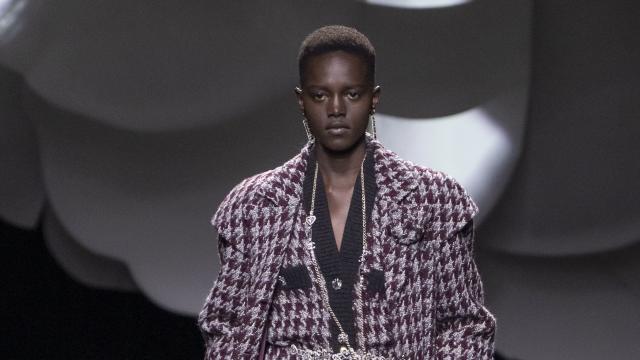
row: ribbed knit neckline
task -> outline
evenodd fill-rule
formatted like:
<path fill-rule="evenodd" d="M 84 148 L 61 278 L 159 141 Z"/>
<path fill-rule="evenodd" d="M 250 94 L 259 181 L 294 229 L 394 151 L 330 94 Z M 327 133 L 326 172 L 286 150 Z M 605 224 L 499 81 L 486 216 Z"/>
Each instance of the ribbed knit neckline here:
<path fill-rule="evenodd" d="M 330 303 L 333 310 L 349 337 L 351 345 L 356 348 L 353 304 L 354 300 L 354 286 L 359 265 L 358 261 L 362 252 L 362 205 L 360 179 L 360 174 L 356 178 L 343 234 L 341 249 L 338 251 L 334 235 L 322 176 L 318 174 L 316 199 L 314 212 L 317 219 L 312 228 L 312 237 L 316 244 L 315 253 L 329 293 Z M 373 154 L 371 147 L 367 145 L 364 166 L 366 210 L 367 223 L 369 223 L 377 189 L 375 181 L 375 174 Z M 316 158 L 315 144 L 310 153 L 303 186 L 303 196 L 305 208 L 308 214 L 310 207 Z M 331 343 L 334 351 L 338 351 L 340 346 L 337 341 L 338 329 L 332 320 L 330 328 L 332 336 Z M 342 281 L 342 288 L 336 291 L 332 285 L 332 281 L 337 278 Z"/>

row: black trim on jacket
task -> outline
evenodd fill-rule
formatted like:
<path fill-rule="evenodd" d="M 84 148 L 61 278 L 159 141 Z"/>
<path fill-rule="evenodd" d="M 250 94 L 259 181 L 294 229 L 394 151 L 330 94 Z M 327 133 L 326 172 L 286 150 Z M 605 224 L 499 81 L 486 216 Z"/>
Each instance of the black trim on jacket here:
<path fill-rule="evenodd" d="M 315 211 L 316 220 L 312 228 L 312 237 L 316 244 L 315 253 L 329 293 L 330 303 L 333 310 L 350 339 L 350 344 L 357 349 L 357 344 L 355 336 L 354 290 L 360 257 L 362 253 L 362 219 L 360 175 L 356 179 L 345 225 L 341 247 L 338 252 L 331 222 L 329 209 L 322 178 L 319 172 L 316 188 Z M 369 223 L 377 189 L 375 181 L 375 174 L 373 154 L 369 146 L 367 146 L 363 172 L 365 176 L 365 194 L 367 223 Z M 303 195 L 304 205 L 308 214 L 310 207 L 316 158 L 314 145 L 311 151 L 303 185 Z M 340 345 L 337 340 L 339 331 L 337 326 L 332 320 L 330 324 L 331 344 L 334 352 L 339 351 Z M 342 283 L 341 289 L 335 290 L 332 285 L 332 281 L 337 278 L 341 279 Z"/>

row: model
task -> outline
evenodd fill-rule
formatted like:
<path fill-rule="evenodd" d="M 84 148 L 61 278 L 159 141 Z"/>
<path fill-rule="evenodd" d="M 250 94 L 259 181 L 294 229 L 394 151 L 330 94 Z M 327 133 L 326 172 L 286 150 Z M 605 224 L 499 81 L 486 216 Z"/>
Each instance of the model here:
<path fill-rule="evenodd" d="M 205 359 L 492 359 L 496 320 L 484 306 L 482 284 L 473 256 L 475 202 L 454 179 L 440 172 L 404 161 L 376 140 L 374 115 L 382 92 L 375 82 L 375 50 L 368 38 L 351 27 L 333 25 L 323 27 L 308 35 L 301 45 L 298 57 L 300 82 L 295 91 L 308 141 L 299 153 L 281 166 L 243 180 L 223 200 L 212 220 L 219 236 L 220 271 L 198 320 L 206 345 Z"/>

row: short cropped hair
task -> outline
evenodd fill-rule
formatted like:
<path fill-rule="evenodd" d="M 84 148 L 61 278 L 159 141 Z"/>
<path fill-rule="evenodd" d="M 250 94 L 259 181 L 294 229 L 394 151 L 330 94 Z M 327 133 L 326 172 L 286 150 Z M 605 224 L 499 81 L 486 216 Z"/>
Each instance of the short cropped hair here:
<path fill-rule="evenodd" d="M 300 85 L 304 85 L 306 79 L 305 75 L 306 65 L 311 57 L 334 51 L 341 50 L 359 56 L 365 63 L 367 67 L 367 80 L 373 85 L 375 81 L 375 50 L 371 42 L 364 34 L 353 28 L 341 25 L 328 25 L 315 30 L 306 37 L 301 44 L 298 54 L 299 77 Z"/>

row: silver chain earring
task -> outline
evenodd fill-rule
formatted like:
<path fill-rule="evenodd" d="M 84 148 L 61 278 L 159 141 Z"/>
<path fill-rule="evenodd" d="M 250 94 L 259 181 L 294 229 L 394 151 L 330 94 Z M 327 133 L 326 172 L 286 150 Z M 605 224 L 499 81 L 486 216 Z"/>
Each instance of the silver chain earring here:
<path fill-rule="evenodd" d="M 375 119 L 375 115 L 374 117 L 375 112 L 375 108 L 372 108 L 372 110 L 370 114 L 370 121 L 372 133 L 373 138 L 377 140 L 377 133 Z"/>
<path fill-rule="evenodd" d="M 302 120 L 305 131 L 309 142 L 312 143 L 316 140 L 315 139 L 312 133 L 311 133 L 307 118 L 306 117 L 304 113 L 303 114 L 303 120 Z"/>

